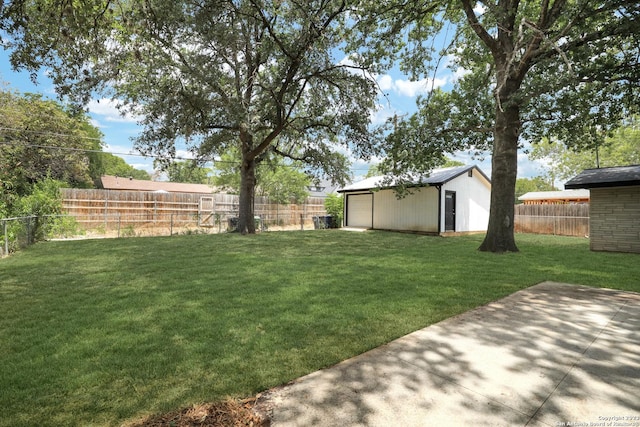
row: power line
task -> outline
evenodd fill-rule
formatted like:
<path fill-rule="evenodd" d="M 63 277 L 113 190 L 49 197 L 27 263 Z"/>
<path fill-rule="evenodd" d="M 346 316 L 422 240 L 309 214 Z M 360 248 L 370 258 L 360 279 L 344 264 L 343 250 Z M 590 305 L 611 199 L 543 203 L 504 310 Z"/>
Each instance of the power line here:
<path fill-rule="evenodd" d="M 10 145 L 34 148 L 54 149 L 81 152 L 90 153 L 102 153 L 123 156 L 141 157 L 147 159 L 155 157 L 138 153 L 106 152 L 99 149 L 87 149 L 71 147 L 55 146 L 28 143 L 24 141 L 18 144 L 12 144 L 11 141 L 0 141 L 0 144 Z M 43 131 L 5 127 L 0 127 L 0 131 L 28 132 L 35 135 L 52 136 L 83 139 L 102 142 L 102 138 L 91 137 L 87 136 L 67 134 Z M 232 164 L 240 165 L 240 162 L 217 160 L 208 160 L 213 163 Z M 172 159 L 184 161 L 197 160 L 191 157 L 173 156 Z M 350 168 L 351 171 L 357 171 L 368 170 L 368 168 Z M 282 165 L 288 167 L 295 167 L 292 165 Z"/>
<path fill-rule="evenodd" d="M 123 156 L 131 156 L 138 157 L 149 158 L 152 156 L 148 156 L 137 153 L 106 152 L 102 150 L 96 149 L 88 149 L 72 147 L 53 146 L 49 145 L 36 144 L 20 142 L 6 141 L 0 141 L 0 144 L 18 147 L 38 148 L 47 149 L 55 149 L 64 151 L 81 152 L 88 153 L 109 154 Z M 176 159 L 181 160 L 194 160 L 190 158 L 175 157 Z"/>
<path fill-rule="evenodd" d="M 0 141 L 0 145 L 5 145 L 19 147 L 50 149 L 54 149 L 66 151 L 91 153 L 106 154 L 125 156 L 141 157 L 147 159 L 154 156 L 151 156 L 135 153 L 108 152 L 96 149 L 87 149 L 81 148 L 46 145 L 12 141 Z M 240 165 L 241 162 L 220 160 L 210 160 L 206 162 L 226 164 Z M 175 160 L 189 161 L 196 160 L 196 159 L 188 157 L 175 156 L 171 158 Z M 361 171 L 368 170 L 368 168 L 350 168 L 349 171 Z M 280 165 L 287 167 L 294 167 L 294 165 Z M 0 128 L 1 130 L 7 128 Z"/>
<path fill-rule="evenodd" d="M 0 131 L 8 131 L 21 132 L 25 132 L 37 135 L 54 136 L 69 138 L 77 138 L 82 139 L 93 140 L 102 142 L 101 138 L 92 137 L 80 135 L 75 135 L 58 133 L 52 132 L 31 130 L 27 129 L 23 129 L 4 127 L 0 127 Z"/>

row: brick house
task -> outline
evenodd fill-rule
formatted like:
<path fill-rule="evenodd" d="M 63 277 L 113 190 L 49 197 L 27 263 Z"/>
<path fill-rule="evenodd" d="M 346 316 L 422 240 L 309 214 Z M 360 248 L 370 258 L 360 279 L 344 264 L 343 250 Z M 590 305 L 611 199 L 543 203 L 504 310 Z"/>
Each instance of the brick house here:
<path fill-rule="evenodd" d="M 585 170 L 565 184 L 565 189 L 571 189 L 586 188 L 590 190 L 590 248 L 594 251 L 629 252 L 640 253 L 640 165 L 592 169 Z"/>

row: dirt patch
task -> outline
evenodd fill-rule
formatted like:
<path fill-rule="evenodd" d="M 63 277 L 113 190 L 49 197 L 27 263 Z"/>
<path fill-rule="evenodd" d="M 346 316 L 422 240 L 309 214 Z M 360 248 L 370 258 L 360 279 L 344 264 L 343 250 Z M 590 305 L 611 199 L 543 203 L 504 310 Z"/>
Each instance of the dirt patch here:
<path fill-rule="evenodd" d="M 270 426 L 270 421 L 266 414 L 260 413 L 256 407 L 258 397 L 241 400 L 228 399 L 222 402 L 200 404 L 165 414 L 153 415 L 125 425 L 127 427 L 266 427 Z"/>

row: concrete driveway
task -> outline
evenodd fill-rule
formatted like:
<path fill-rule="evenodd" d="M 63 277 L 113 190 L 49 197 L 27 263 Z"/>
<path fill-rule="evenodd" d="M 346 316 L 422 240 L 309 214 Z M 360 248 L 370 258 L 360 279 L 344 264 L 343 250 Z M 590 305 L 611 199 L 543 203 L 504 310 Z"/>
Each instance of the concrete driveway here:
<path fill-rule="evenodd" d="M 290 384 L 266 393 L 259 404 L 271 414 L 272 427 L 293 426 L 623 426 L 640 426 L 640 294 L 614 290 L 544 282 L 487 305 L 423 329 L 332 367 L 298 379 Z"/>

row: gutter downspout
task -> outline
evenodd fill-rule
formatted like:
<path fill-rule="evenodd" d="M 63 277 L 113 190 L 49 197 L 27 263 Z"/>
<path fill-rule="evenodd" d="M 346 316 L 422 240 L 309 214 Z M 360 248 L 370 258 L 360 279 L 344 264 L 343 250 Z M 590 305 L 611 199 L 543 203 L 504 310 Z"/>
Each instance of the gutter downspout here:
<path fill-rule="evenodd" d="M 441 232 L 441 228 L 442 229 L 441 225 L 442 219 L 441 212 L 442 214 L 442 185 L 435 185 L 438 190 L 438 236 Z"/>
<path fill-rule="evenodd" d="M 371 196 L 371 207 L 372 205 L 371 214 L 371 229 L 374 229 L 374 217 L 375 203 L 375 199 L 374 192 L 370 192 Z"/>

